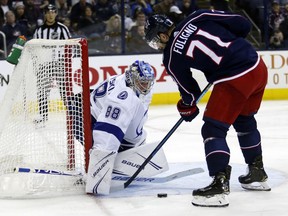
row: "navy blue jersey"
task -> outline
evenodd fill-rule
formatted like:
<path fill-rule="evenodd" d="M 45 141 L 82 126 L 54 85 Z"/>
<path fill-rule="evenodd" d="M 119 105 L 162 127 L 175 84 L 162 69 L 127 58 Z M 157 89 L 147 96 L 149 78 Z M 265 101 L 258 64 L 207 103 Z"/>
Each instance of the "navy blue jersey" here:
<path fill-rule="evenodd" d="M 192 76 L 191 69 L 192 68 L 202 71 L 209 83 L 215 83 L 236 78 L 252 70 L 257 64 L 259 60 L 259 56 L 252 46 L 245 38 L 249 32 L 251 27 L 250 22 L 242 16 L 235 14 L 230 14 L 219 11 L 203 10 L 199 10 L 193 13 L 180 23 L 176 27 L 173 31 L 167 44 L 164 50 L 163 62 L 167 71 L 174 79 L 177 82 L 182 98 L 186 104 L 192 104 L 199 95 L 201 91 L 196 81 Z"/>

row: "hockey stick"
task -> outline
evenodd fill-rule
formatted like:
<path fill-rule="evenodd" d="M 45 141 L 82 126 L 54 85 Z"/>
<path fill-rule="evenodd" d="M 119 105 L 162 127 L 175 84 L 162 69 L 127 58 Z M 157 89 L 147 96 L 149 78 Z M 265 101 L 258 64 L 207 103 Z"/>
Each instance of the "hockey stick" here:
<path fill-rule="evenodd" d="M 133 182 L 137 182 L 134 184 L 138 185 L 141 184 L 139 185 L 150 183 L 166 183 L 170 181 L 185 177 L 191 175 L 193 175 L 204 172 L 205 171 L 201 168 L 193 168 L 195 169 L 191 169 L 175 173 L 168 176 L 162 177 L 140 177 L 133 179 Z M 123 184 L 119 184 L 121 185 L 112 186 L 110 189 L 110 193 L 112 192 L 116 192 L 120 191 L 124 189 Z M 117 176 L 117 178 L 112 177 L 112 180 L 121 181 L 125 181 L 129 179 L 131 177 L 127 176 Z"/>
<path fill-rule="evenodd" d="M 160 149 L 180 125 L 183 121 L 183 118 L 181 117 L 168 133 L 163 139 L 156 147 L 152 152 L 146 159 L 142 164 L 130 178 L 124 183 L 123 188 L 124 189 L 129 186 L 132 182 L 137 176 L 144 168 L 154 156 Z M 196 104 L 198 103 L 207 92 L 212 85 L 212 84 L 209 83 L 202 91 L 200 95 L 197 99 Z"/>
<path fill-rule="evenodd" d="M 201 168 L 193 168 L 195 169 L 190 169 L 182 171 L 163 177 L 136 177 L 133 181 L 138 183 L 164 183 L 181 178 L 188 176 L 193 175 L 204 172 L 205 171 Z M 121 181 L 127 181 L 130 177 L 131 176 L 126 176 L 116 175 L 112 177 L 112 180 Z"/>
<path fill-rule="evenodd" d="M 144 183 L 164 183 L 181 178 L 188 176 L 193 175 L 204 172 L 205 171 L 201 168 L 193 168 L 195 169 L 190 169 L 179 172 L 163 177 L 139 177 L 134 179 L 135 182 Z M 30 173 L 37 174 L 56 175 L 60 175 L 78 177 L 83 177 L 83 174 L 79 173 L 68 173 L 60 171 L 53 170 L 35 169 L 19 167 L 15 168 L 14 169 L 14 173 Z M 113 175 L 112 180 L 117 181 L 126 181 L 131 177 L 129 176 Z M 123 187 L 118 188 L 117 186 L 111 188 L 111 191 L 117 191 L 123 189 Z"/>

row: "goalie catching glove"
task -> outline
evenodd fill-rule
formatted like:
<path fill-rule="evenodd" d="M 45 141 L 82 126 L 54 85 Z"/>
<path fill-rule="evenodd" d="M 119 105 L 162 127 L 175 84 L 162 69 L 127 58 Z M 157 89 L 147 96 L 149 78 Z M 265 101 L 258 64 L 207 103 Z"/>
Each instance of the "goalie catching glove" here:
<path fill-rule="evenodd" d="M 191 122 L 199 113 L 199 110 L 197 106 L 196 105 L 192 105 L 192 106 L 184 104 L 183 100 L 181 99 L 180 99 L 177 104 L 177 108 L 181 116 L 184 120 L 185 121 Z"/>

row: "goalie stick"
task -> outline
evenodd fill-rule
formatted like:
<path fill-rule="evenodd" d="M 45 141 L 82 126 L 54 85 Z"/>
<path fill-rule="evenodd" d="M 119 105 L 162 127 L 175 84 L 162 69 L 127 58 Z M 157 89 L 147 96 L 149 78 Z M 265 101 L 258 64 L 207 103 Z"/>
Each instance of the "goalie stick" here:
<path fill-rule="evenodd" d="M 132 182 L 137 176 L 144 168 L 154 156 L 160 149 L 180 125 L 183 121 L 183 120 L 182 116 L 176 123 L 173 127 L 163 139 L 156 147 L 152 152 L 146 159 L 142 164 L 136 171 L 124 184 L 119 186 L 119 190 L 122 185 L 122 189 L 124 189 L 129 186 Z M 197 98 L 196 103 L 197 104 L 207 92 L 212 85 L 211 83 L 208 83 L 204 89 L 202 91 L 199 97 Z"/>
<path fill-rule="evenodd" d="M 204 172 L 205 171 L 201 168 L 193 168 L 195 169 L 191 169 L 183 171 L 178 172 L 164 177 L 136 177 L 133 179 L 133 183 L 134 181 L 136 186 L 138 184 L 155 183 L 167 183 L 167 182 L 188 176 L 193 175 Z M 111 186 L 110 190 L 110 194 L 112 192 L 116 192 L 120 191 L 124 189 L 123 184 L 119 184 L 121 185 Z M 116 179 L 113 179 L 113 176 L 111 180 L 115 180 L 124 181 L 128 180 L 132 177 L 126 176 L 120 176 Z"/>
<path fill-rule="evenodd" d="M 181 178 L 188 176 L 193 175 L 204 172 L 205 171 L 201 168 L 193 168 L 195 169 L 190 169 L 174 173 L 170 175 L 162 177 L 139 177 L 134 179 L 135 182 L 148 183 L 163 183 L 167 182 Z M 27 173 L 42 174 L 55 175 L 74 176 L 79 177 L 83 177 L 83 173 L 70 173 L 59 171 L 54 170 L 36 169 L 29 168 L 17 167 L 18 168 L 14 168 L 14 173 Z M 127 180 L 131 177 L 129 176 L 117 175 L 113 175 L 112 180 L 119 181 L 125 181 Z"/>
<path fill-rule="evenodd" d="M 204 172 L 205 171 L 201 168 L 193 168 L 195 169 L 190 169 L 174 173 L 167 176 L 161 177 L 137 177 L 133 180 L 134 182 L 147 183 L 164 183 L 181 178 L 188 176 L 193 175 Z M 131 177 L 129 176 L 114 175 L 113 177 L 112 175 L 112 180 L 121 181 L 126 181 Z M 112 185 L 112 190 L 114 189 Z"/>
<path fill-rule="evenodd" d="M 72 173 L 60 171 L 52 170 L 41 169 L 33 168 L 21 167 L 17 167 L 15 168 L 14 169 L 14 173 L 26 173 L 43 174 L 57 175 L 72 176 L 76 176 L 82 177 L 83 175 L 83 173 Z"/>

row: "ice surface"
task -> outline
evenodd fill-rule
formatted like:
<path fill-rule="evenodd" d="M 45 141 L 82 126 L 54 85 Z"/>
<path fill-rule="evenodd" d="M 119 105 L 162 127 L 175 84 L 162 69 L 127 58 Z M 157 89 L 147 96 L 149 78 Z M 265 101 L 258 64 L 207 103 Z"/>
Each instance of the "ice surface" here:
<path fill-rule="evenodd" d="M 67 196 L 36 199 L 0 199 L 0 214 L 4 216 L 83 216 L 157 216 L 161 215 L 170 216 L 196 216 L 200 215 L 207 216 L 227 215 L 264 216 L 287 216 L 288 190 L 288 101 L 264 101 L 256 118 L 258 122 L 258 127 L 262 135 L 264 164 L 269 177 L 269 183 L 272 188 L 271 192 L 256 192 L 246 191 L 241 188 L 237 180 L 238 175 L 245 173 L 246 169 L 234 129 L 230 129 L 227 139 L 231 153 L 232 174 L 231 179 L 231 192 L 229 196 L 230 205 L 226 208 L 204 208 L 191 206 L 191 191 L 198 187 L 206 186 L 212 179 L 208 177 L 206 165 L 204 161 L 204 150 L 200 133 L 202 124 L 201 115 L 204 109 L 204 104 L 199 105 L 201 112 L 199 116 L 190 123 L 183 122 L 176 131 L 163 146 L 170 168 L 168 172 L 160 175 L 168 174 L 191 168 L 202 167 L 206 172 L 162 184 L 152 184 L 140 185 L 132 184 L 126 189 L 107 196 L 96 197 L 88 195 Z M 161 141 L 167 133 L 180 118 L 174 105 L 168 106 L 151 106 L 150 115 L 146 127 L 148 134 L 148 142 Z M 157 198 L 158 192 L 164 192 L 168 194 L 168 198 Z"/>

